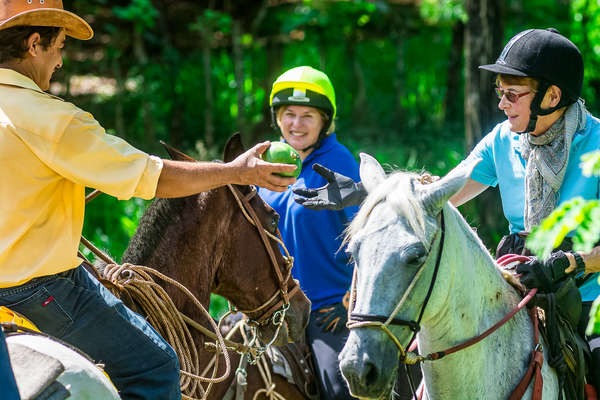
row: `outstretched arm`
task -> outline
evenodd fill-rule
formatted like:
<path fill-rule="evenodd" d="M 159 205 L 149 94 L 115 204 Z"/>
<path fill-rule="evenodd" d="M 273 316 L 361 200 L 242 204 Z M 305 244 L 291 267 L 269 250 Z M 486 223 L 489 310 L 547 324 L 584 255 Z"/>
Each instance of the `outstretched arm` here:
<path fill-rule="evenodd" d="M 175 197 L 182 197 L 213 189 L 227 184 L 256 185 L 275 191 L 282 192 L 295 182 L 295 178 L 287 178 L 275 175 L 273 173 L 291 172 L 296 169 L 296 165 L 268 163 L 258 157 L 270 146 L 268 141 L 255 146 L 228 163 L 200 162 L 191 162 L 163 160 L 163 168 L 157 185 L 156 197 L 170 198 Z"/>
<path fill-rule="evenodd" d="M 313 165 L 313 170 L 325 178 L 327 184 L 319 188 L 300 188 L 292 189 L 295 195 L 295 201 L 307 208 L 318 210 L 328 209 L 331 210 L 340 210 L 348 206 L 360 205 L 367 195 L 366 191 L 360 182 L 356 183 L 352 179 L 348 177 L 333 171 L 317 163 Z"/>
<path fill-rule="evenodd" d="M 450 198 L 450 202 L 457 207 L 463 204 L 476 197 L 488 188 L 489 186 L 481 183 L 469 178 L 467 182 L 463 188 L 458 192 Z"/>

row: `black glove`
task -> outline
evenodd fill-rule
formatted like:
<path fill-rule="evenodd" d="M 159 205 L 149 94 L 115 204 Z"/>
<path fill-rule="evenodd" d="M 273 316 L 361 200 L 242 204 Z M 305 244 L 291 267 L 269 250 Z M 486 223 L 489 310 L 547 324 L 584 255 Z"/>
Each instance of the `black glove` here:
<path fill-rule="evenodd" d="M 550 293 L 555 291 L 558 287 L 557 283 L 566 277 L 573 274 L 564 272 L 570 265 L 569 260 L 563 251 L 557 251 L 550 256 L 546 261 L 540 261 L 534 256 L 530 261 L 517 265 L 516 272 L 521 275 L 520 282 L 528 288 L 536 288 L 543 293 Z M 580 270 L 577 267 L 576 271 Z"/>
<path fill-rule="evenodd" d="M 313 170 L 325 178 L 328 183 L 322 187 L 314 189 L 302 188 L 293 189 L 295 196 L 295 201 L 307 208 L 317 210 L 327 209 L 332 210 L 340 210 L 346 207 L 361 204 L 364 199 L 368 194 L 361 183 L 356 183 L 350 178 L 330 170 L 319 164 L 313 164 Z"/>
<path fill-rule="evenodd" d="M 338 302 L 328 307 L 322 308 L 318 310 L 319 315 L 316 319 L 316 325 L 321 327 L 321 329 L 325 332 L 329 331 L 335 334 L 336 333 L 341 331 L 345 328 L 347 320 L 347 309 L 343 302 Z"/>

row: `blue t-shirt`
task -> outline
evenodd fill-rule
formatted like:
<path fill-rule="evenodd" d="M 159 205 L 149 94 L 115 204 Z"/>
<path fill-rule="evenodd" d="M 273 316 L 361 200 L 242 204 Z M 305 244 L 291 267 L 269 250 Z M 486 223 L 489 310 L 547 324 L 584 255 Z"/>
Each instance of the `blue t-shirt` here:
<path fill-rule="evenodd" d="M 521 154 L 519 140 L 519 134 L 510 131 L 509 123 L 506 121 L 499 124 L 478 143 L 467 159 L 476 158 L 483 159 L 475 167 L 471 175 L 473 180 L 489 186 L 499 186 L 504 214 L 509 223 L 510 233 L 516 233 L 524 230 L 525 182 L 525 171 L 526 163 Z M 568 163 L 562 185 L 558 193 L 557 206 L 566 201 L 578 196 L 588 200 L 600 198 L 600 178 L 596 176 L 587 177 L 583 175 L 580 163 L 583 154 L 600 149 L 600 120 L 588 114 L 585 128 L 578 131 L 574 134 L 570 150 Z M 600 287 L 595 277 L 587 281 L 580 289 L 584 301 L 594 300 L 600 293 Z"/>
<path fill-rule="evenodd" d="M 332 170 L 359 181 L 359 166 L 350 151 L 338 142 L 334 133 L 324 139 L 320 147 L 316 149 L 304 160 L 301 172 L 295 184 L 284 192 L 273 192 L 263 188 L 259 188 L 259 195 L 280 214 L 279 227 L 283 240 L 289 252 L 294 258 L 293 276 L 300 281 L 300 286 L 312 303 L 312 310 L 340 301 L 351 285 L 353 269 L 349 262 L 349 257 L 342 245 L 344 230 L 357 211 L 358 207 L 348 207 L 340 211 L 324 210 L 310 210 L 295 202 L 292 189 L 297 187 L 318 188 L 327 183 L 323 177 L 312 170 L 313 163 L 318 163 Z"/>

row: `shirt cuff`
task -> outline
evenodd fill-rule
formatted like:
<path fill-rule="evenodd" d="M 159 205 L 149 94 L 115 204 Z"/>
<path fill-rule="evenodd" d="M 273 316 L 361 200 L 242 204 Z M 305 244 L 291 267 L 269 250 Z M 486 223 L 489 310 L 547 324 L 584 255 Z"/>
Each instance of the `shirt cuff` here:
<path fill-rule="evenodd" d="M 136 188 L 134 196 L 137 197 L 148 200 L 155 197 L 159 178 L 163 167 L 163 160 L 160 158 L 152 155 L 148 157 L 146 168 Z"/>

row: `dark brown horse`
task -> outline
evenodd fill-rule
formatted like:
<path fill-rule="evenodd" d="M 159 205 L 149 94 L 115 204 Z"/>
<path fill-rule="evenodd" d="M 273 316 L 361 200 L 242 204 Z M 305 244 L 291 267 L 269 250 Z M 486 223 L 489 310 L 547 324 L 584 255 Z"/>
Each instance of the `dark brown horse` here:
<path fill-rule="evenodd" d="M 274 267 L 258 229 L 249 222 L 229 187 L 221 187 L 198 195 L 177 199 L 157 199 L 148 207 L 141 220 L 137 230 L 122 258 L 122 262 L 151 267 L 185 285 L 208 310 L 211 292 L 227 298 L 239 310 L 253 310 L 267 304 L 262 310 L 248 317 L 254 319 L 264 319 L 268 322 L 260 325 L 259 336 L 263 342 L 268 342 L 277 332 L 273 324 L 269 323 L 265 312 L 275 313 L 274 303 L 269 304 L 271 298 L 280 291 L 280 277 L 285 276 L 284 287 L 291 291 L 296 284 L 288 274 L 286 264 L 275 240 L 267 239 L 273 249 L 279 272 L 274 271 Z M 299 289 L 290 299 L 290 307 L 285 316 L 284 329 L 280 329 L 277 344 L 285 344 L 290 339 L 294 341 L 301 340 L 309 317 L 310 302 Z M 241 195 L 246 198 L 264 230 L 274 235 L 277 229 L 278 214 L 257 195 L 252 195 L 254 188 L 246 186 L 235 186 Z M 206 318 L 179 290 L 167 285 L 166 290 L 180 311 L 205 326 L 210 327 Z M 279 376 L 272 376 L 278 392 L 289 400 L 304 398 L 295 387 Z M 248 386 L 246 398 L 250 400 L 256 391 L 264 386 L 256 368 L 248 364 Z M 227 142 L 224 159 L 229 162 L 244 151 L 238 134 Z M 205 338 L 198 331 L 193 331 L 203 369 L 215 353 L 206 352 L 202 346 Z M 210 399 L 222 399 L 234 375 L 232 370 L 229 379 L 211 388 Z M 239 355 L 230 351 L 233 371 L 239 361 Z M 219 373 L 224 372 L 224 363 L 220 361 Z"/>

